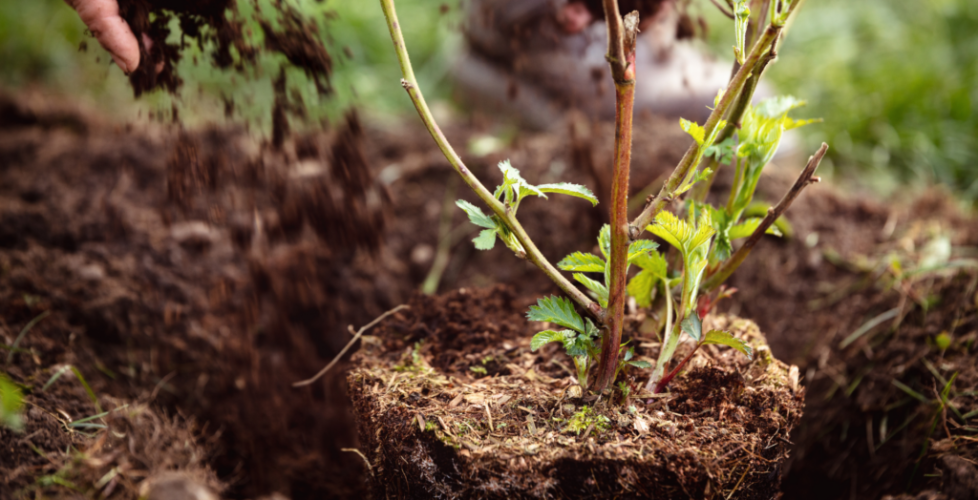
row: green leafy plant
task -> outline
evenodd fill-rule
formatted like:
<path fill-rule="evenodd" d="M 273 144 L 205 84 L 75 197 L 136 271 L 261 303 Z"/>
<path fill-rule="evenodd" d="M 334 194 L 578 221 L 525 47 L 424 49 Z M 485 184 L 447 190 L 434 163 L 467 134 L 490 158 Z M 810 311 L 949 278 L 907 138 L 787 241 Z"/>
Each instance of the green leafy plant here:
<path fill-rule="evenodd" d="M 534 351 L 551 342 L 559 343 L 574 362 L 579 385 L 600 393 L 610 387 L 625 367 L 653 370 L 647 388 L 660 393 L 703 345 L 725 345 L 751 357 L 751 347 L 728 332 L 714 330 L 703 333 L 702 319 L 719 299 L 733 292 L 720 288 L 766 233 L 779 233 L 774 224 L 806 185 L 819 179 L 812 176 L 828 147 L 823 143 L 787 194 L 762 217 L 753 216 L 753 197 L 763 169 L 772 160 L 785 131 L 815 121 L 793 119 L 787 115 L 805 103 L 792 97 L 773 98 L 752 106 L 757 83 L 777 53 L 787 23 L 802 1 L 728 0 L 735 24 L 735 71 L 726 87 L 718 91 L 710 117 L 703 125 L 681 118 L 679 126 L 693 138 L 688 150 L 656 196 L 649 201 L 639 215 L 629 222 L 627 211 L 635 79 L 635 45 L 639 21 L 637 11 L 621 17 L 616 0 L 603 0 L 609 38 L 608 57 L 616 92 L 616 131 L 611 188 L 610 224 L 603 227 L 597 237 L 599 255 L 575 251 L 554 265 L 538 250 L 517 219 L 518 208 L 525 197 L 558 193 L 582 198 L 596 205 L 598 200 L 586 187 L 565 183 L 531 186 L 508 160 L 499 164 L 504 181 L 491 193 L 464 164 L 434 121 L 414 74 L 392 0 L 380 0 L 403 73 L 402 83 L 425 125 L 451 165 L 490 210 L 488 214 L 474 204 L 460 199 L 457 204 L 482 231 L 473 241 L 478 250 L 494 249 L 497 238 L 519 257 L 532 262 L 551 278 L 566 296 L 541 298 L 526 314 L 529 320 L 555 325 L 534 335 L 530 345 Z M 634 359 L 634 350 L 622 343 L 625 303 L 630 295 L 640 307 L 660 309 L 665 320 L 661 333 L 661 348 L 655 365 Z M 734 169 L 734 181 L 726 205 L 719 207 L 704 202 L 717 172 L 727 163 Z M 684 335 L 692 340 L 693 350 L 671 370 L 667 371 Z M 658 241 L 641 238 L 644 230 L 668 245 L 660 253 Z M 734 241 L 745 238 L 744 242 L 735 250 Z M 632 265 L 639 270 L 628 279 Z M 561 271 L 571 273 L 572 282 Z"/>

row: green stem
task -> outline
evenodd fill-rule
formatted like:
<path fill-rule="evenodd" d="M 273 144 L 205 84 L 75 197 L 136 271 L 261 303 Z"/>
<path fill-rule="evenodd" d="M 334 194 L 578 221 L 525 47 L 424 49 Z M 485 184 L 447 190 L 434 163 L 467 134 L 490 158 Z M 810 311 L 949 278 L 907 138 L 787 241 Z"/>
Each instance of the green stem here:
<path fill-rule="evenodd" d="M 526 251 L 526 258 L 542 270 L 566 294 L 591 314 L 600 320 L 604 315 L 602 308 L 562 275 L 543 255 L 529 237 L 510 210 L 493 195 L 463 163 L 437 124 L 424 98 L 414 74 L 394 5 L 393 0 L 380 0 L 403 75 L 401 82 L 429 132 L 446 158 L 459 175 L 479 197 L 509 228 Z"/>

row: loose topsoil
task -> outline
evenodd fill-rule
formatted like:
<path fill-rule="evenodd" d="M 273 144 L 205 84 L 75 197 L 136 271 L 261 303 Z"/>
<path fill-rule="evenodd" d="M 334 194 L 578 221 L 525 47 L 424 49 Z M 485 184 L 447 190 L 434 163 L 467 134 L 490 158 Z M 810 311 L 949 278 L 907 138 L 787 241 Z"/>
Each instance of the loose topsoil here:
<path fill-rule="evenodd" d="M 0 99 L 0 341 L 4 358 L 26 323 L 48 311 L 23 337 L 3 371 L 26 388 L 28 430 L 19 436 L 3 429 L 0 474 L 9 486 L 0 498 L 32 487 L 64 495 L 70 490 L 47 476 L 69 477 L 76 451 L 96 450 L 99 434 L 88 437 L 66 424 L 99 413 L 77 378 L 69 373 L 43 388 L 65 364 L 77 367 L 106 411 L 128 404 L 174 425 L 144 424 L 179 439 L 183 431 L 197 436 L 198 454 L 152 461 L 128 447 L 113 448 L 113 458 L 140 466 L 121 467 L 111 498 L 127 497 L 161 470 L 179 470 L 231 498 L 253 498 L 277 492 L 295 499 L 364 495 L 368 467 L 347 449 L 370 450 L 356 439 L 343 376 L 339 369 L 307 389 L 295 390 L 290 384 L 316 373 L 349 340 L 346 325 L 361 325 L 406 300 L 428 275 L 442 247 L 445 263 L 437 289 L 444 291 L 506 282 L 518 307 L 554 289 L 538 272 L 503 249 L 477 253 L 469 243 L 474 231 L 450 202 L 459 197 L 475 201 L 459 184 L 452 188 L 452 171 L 420 127 L 366 124 L 352 116 L 330 132 L 285 138 L 280 149 L 267 149 L 239 129 L 125 128 L 73 107 L 26 94 Z M 950 261 L 969 259 L 978 241 L 974 217 L 958 212 L 939 191 L 893 206 L 839 194 L 829 185 L 808 188 L 787 215 L 795 233 L 787 240 L 766 239 L 731 281 L 740 290 L 723 309 L 758 322 L 776 357 L 800 365 L 807 412 L 790 440 L 795 444 L 783 486 L 787 498 L 872 498 L 907 492 L 957 498 L 973 484 L 976 450 L 974 409 L 976 312 L 974 272 L 963 267 L 919 273 L 913 280 L 892 280 L 894 256 L 901 270 L 917 269 L 943 234 L 951 245 Z M 568 134 L 523 134 L 504 149 L 485 156 L 463 155 L 471 169 L 489 185 L 500 178 L 494 163 L 509 157 L 530 182 L 572 181 L 606 192 L 593 178 L 609 165 L 613 125 L 573 127 Z M 526 201 L 520 217 L 549 258 L 592 248 L 604 212 L 574 198 Z M 679 158 L 689 141 L 673 122 L 639 117 L 633 178 L 635 191 L 656 183 Z M 477 118 L 444 126 L 455 145 L 495 132 L 491 121 Z M 94 498 L 109 486 L 96 486 L 113 465 L 70 476 L 72 483 Z M 792 178 L 790 171 L 766 177 L 760 198 L 775 201 Z M 842 349 L 839 342 L 893 308 L 899 312 Z M 946 405 L 938 403 L 941 390 L 956 372 Z M 940 349 L 936 338 L 944 331 L 951 342 Z"/>
<path fill-rule="evenodd" d="M 733 317 L 706 317 L 706 328 L 727 329 L 753 346 L 757 354 L 753 361 L 729 349 L 705 349 L 665 396 L 646 405 L 642 389 L 648 374 L 631 371 L 621 379 L 635 390 L 627 395 L 615 390 L 610 398 L 584 397 L 568 366 L 569 361 L 554 344 L 536 353 L 530 351 L 529 338 L 544 325 L 528 324 L 522 314 L 529 304 L 515 298 L 510 289 L 501 286 L 480 290 L 463 289 L 437 297 L 414 296 L 408 309 L 385 321 L 367 338 L 348 378 L 357 417 L 361 446 L 371 467 L 376 498 L 722 498 L 767 499 L 777 496 L 781 468 L 790 448 L 789 434 L 801 415 L 803 391 L 798 384 L 798 372 L 773 358 L 755 324 Z M 627 333 L 640 356 L 656 357 L 659 343 Z"/>

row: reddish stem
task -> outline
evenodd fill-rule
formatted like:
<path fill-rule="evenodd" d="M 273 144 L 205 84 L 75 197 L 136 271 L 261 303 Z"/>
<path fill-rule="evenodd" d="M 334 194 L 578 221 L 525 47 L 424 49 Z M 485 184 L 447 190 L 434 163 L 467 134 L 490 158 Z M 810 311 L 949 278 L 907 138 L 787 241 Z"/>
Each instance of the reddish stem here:
<path fill-rule="evenodd" d="M 663 391 L 671 381 L 682 369 L 686 365 L 702 344 L 698 343 L 694 349 L 677 365 L 675 369 L 661 379 L 656 385 L 653 391 L 653 394 L 657 394 Z"/>
<path fill-rule="evenodd" d="M 616 96 L 616 128 L 610 213 L 611 235 L 611 244 L 609 264 L 609 298 L 605 321 L 607 329 L 602 339 L 602 348 L 593 389 L 601 392 L 612 383 L 617 370 L 619 350 L 624 320 L 624 308 L 626 299 L 627 257 L 630 240 L 627 209 L 632 138 L 635 82 L 635 59 L 634 34 L 625 27 L 624 31 L 609 29 L 609 35 L 618 32 L 617 45 L 624 48 L 625 62 L 613 57 L 614 39 L 609 49 L 609 59 L 615 84 Z M 614 5 L 613 12 L 606 12 L 606 16 L 621 22 L 615 2 L 609 2 Z M 637 13 L 632 15 L 636 17 L 633 22 L 637 27 Z M 606 10 L 613 10 L 609 7 L 606 3 Z"/>

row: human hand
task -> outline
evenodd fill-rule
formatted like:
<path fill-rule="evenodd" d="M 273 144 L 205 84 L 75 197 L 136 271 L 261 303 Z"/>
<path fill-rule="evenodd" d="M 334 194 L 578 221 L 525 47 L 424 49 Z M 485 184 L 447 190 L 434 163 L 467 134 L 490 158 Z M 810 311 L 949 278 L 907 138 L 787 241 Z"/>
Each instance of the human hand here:
<path fill-rule="evenodd" d="M 120 17 L 118 0 L 65 0 L 71 7 L 75 9 L 82 20 L 100 43 L 111 55 L 116 64 L 127 74 L 136 70 L 140 62 L 140 50 L 136 37 L 128 24 Z"/>

